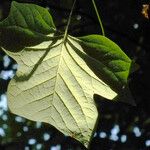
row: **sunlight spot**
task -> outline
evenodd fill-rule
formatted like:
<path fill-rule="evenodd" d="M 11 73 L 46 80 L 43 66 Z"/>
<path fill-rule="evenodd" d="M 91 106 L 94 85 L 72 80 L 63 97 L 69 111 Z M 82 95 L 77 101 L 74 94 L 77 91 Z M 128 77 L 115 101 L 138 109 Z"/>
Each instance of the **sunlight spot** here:
<path fill-rule="evenodd" d="M 18 64 L 14 64 L 12 67 L 12 69 L 16 70 L 18 68 Z"/>
<path fill-rule="evenodd" d="M 28 146 L 26 146 L 24 150 L 30 150 Z"/>
<path fill-rule="evenodd" d="M 97 135 L 96 131 L 94 134 L 94 137 L 98 136 Z"/>
<path fill-rule="evenodd" d="M 99 134 L 100 138 L 106 138 L 107 134 L 104 132 L 100 132 Z"/>
<path fill-rule="evenodd" d="M 6 55 L 3 57 L 3 64 L 6 69 L 8 67 L 10 63 L 11 62 L 9 57 Z"/>
<path fill-rule="evenodd" d="M 4 110 L 0 108 L 0 116 L 2 116 L 4 112 Z"/>
<path fill-rule="evenodd" d="M 6 121 L 8 120 L 8 118 L 6 114 L 5 113 L 2 117 L 3 120 Z"/>
<path fill-rule="evenodd" d="M 36 146 L 36 148 L 37 150 L 41 150 L 42 148 L 42 144 L 38 143 Z"/>
<path fill-rule="evenodd" d="M 27 126 L 24 126 L 23 129 L 24 132 L 27 132 L 29 130 Z"/>
<path fill-rule="evenodd" d="M 7 111 L 8 110 L 7 103 L 7 98 L 5 94 L 2 94 L 0 97 L 1 101 L 0 99 L 0 106 L 3 110 Z"/>
<path fill-rule="evenodd" d="M 139 27 L 139 26 L 136 22 L 133 26 L 134 29 L 138 29 Z"/>
<path fill-rule="evenodd" d="M 4 137 L 5 136 L 5 132 L 3 128 L 0 128 L 0 136 Z"/>
<path fill-rule="evenodd" d="M 48 133 L 44 133 L 43 135 L 44 141 L 48 141 L 50 139 L 50 135 Z"/>
<path fill-rule="evenodd" d="M 119 137 L 117 135 L 113 134 L 110 136 L 110 140 L 114 141 L 118 141 Z"/>
<path fill-rule="evenodd" d="M 7 124 L 3 124 L 2 128 L 3 126 L 3 129 L 8 129 L 8 125 Z"/>
<path fill-rule="evenodd" d="M 22 117 L 18 116 L 16 116 L 15 119 L 16 122 L 24 122 L 24 119 Z"/>
<path fill-rule="evenodd" d="M 122 135 L 121 138 L 121 142 L 124 143 L 127 141 L 127 136 L 126 135 Z"/>
<path fill-rule="evenodd" d="M 37 129 L 41 128 L 42 124 L 41 122 L 36 122 L 36 125 L 35 125 Z"/>
<path fill-rule="evenodd" d="M 141 136 L 141 132 L 139 128 L 137 126 L 133 128 L 133 131 L 136 137 L 140 137 Z"/>
<path fill-rule="evenodd" d="M 36 143 L 36 139 L 32 139 L 34 138 L 30 139 L 29 138 L 28 143 L 30 145 L 34 145 Z"/>
<path fill-rule="evenodd" d="M 20 137 L 21 136 L 21 132 L 17 132 L 17 137 Z"/>
<path fill-rule="evenodd" d="M 120 130 L 119 125 L 114 125 L 114 126 L 111 130 L 111 134 L 116 135 L 120 132 Z"/>
<path fill-rule="evenodd" d="M 6 71 L 2 70 L 0 74 L 0 78 L 1 78 L 5 80 L 7 80 L 13 78 L 14 74 L 13 70 L 10 70 Z"/>
<path fill-rule="evenodd" d="M 150 145 L 150 140 L 146 140 L 145 143 L 146 147 L 149 147 Z"/>
<path fill-rule="evenodd" d="M 61 146 L 59 145 L 55 145 L 57 146 L 52 146 L 50 150 L 61 150 Z"/>
<path fill-rule="evenodd" d="M 81 15 L 77 15 L 76 18 L 78 21 L 81 20 L 82 16 L 81 18 Z"/>

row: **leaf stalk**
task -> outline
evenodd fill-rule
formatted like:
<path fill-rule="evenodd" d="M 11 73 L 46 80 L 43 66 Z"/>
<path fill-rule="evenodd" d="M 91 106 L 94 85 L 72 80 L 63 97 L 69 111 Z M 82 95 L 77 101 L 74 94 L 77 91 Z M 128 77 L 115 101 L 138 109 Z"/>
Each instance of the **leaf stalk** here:
<path fill-rule="evenodd" d="M 76 0 L 74 0 L 71 10 L 71 12 L 70 12 L 67 24 L 65 31 L 64 37 L 64 41 L 65 41 L 68 33 L 68 29 L 70 24 L 73 11 L 75 6 Z"/>
<path fill-rule="evenodd" d="M 98 19 L 102 32 L 102 35 L 105 36 L 104 28 L 99 14 L 96 4 L 94 0 L 92 0 L 93 5 Z"/>

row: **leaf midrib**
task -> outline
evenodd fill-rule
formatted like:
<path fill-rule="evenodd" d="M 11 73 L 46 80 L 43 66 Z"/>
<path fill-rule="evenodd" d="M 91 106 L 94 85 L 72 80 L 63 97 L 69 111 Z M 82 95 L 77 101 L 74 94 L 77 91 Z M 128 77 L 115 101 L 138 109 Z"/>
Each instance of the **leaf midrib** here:
<path fill-rule="evenodd" d="M 59 70 L 61 65 L 62 60 L 63 62 L 64 56 L 63 58 L 63 53 L 65 50 L 67 39 L 68 38 L 64 36 L 64 37 L 61 44 L 62 44 L 61 49 L 60 57 L 57 70 L 57 74 L 55 78 L 54 89 L 53 97 L 52 104 L 55 96 L 55 95 L 59 95 L 56 90 L 56 88 L 58 80 L 57 80 L 59 75 L 60 75 L 61 79 L 62 78 L 61 74 L 59 74 Z M 82 134 L 82 132 L 79 126 L 78 125 L 77 121 L 76 120 L 66 105 L 67 104 L 64 104 L 66 108 L 67 108 L 70 114 L 74 120 L 80 131 Z M 85 120 L 88 128 L 90 129 L 87 122 L 87 121 L 85 116 Z M 84 113 L 81 106 L 80 106 L 83 114 L 84 114 Z M 72 93 L 72 91 L 70 91 L 71 90 L 67 87 L 69 89 L 70 93 Z M 76 99 L 73 94 L 72 94 L 75 99 L 76 101 Z M 61 101 L 64 103 L 63 100 Z M 67 53 L 69 52 L 67 51 L 66 51 Z M 77 102 L 79 105 L 80 105 L 79 103 Z M 52 105 L 54 106 L 53 103 Z M 63 47 L 64 45 L 64 49 Z M 64 79 L 63 80 L 64 82 Z"/>

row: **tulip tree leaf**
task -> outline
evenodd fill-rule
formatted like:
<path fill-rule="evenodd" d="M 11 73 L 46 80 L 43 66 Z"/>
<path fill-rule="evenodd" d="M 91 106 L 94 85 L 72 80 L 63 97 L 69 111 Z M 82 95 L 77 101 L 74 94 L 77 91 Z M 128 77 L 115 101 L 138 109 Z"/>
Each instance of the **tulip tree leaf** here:
<path fill-rule="evenodd" d="M 1 46 L 7 54 L 17 61 L 19 67 L 14 78 L 10 81 L 7 92 L 9 108 L 13 113 L 35 121 L 39 121 L 49 123 L 65 134 L 73 137 L 81 142 L 87 147 L 91 138 L 98 116 L 97 109 L 92 95 L 97 94 L 105 98 L 112 100 L 117 96 L 118 91 L 127 85 L 127 80 L 130 69 L 131 61 L 117 45 L 107 38 L 99 35 L 93 35 L 77 38 L 67 35 L 65 38 L 63 35 L 57 36 L 57 32 L 51 16 L 44 8 L 31 4 L 20 4 L 16 2 L 13 2 L 9 16 L 5 20 L 0 23 L 0 32 L 1 36 L 0 41 Z M 9 43 L 5 42 L 10 38 L 12 41 L 12 37 L 14 43 Z"/>

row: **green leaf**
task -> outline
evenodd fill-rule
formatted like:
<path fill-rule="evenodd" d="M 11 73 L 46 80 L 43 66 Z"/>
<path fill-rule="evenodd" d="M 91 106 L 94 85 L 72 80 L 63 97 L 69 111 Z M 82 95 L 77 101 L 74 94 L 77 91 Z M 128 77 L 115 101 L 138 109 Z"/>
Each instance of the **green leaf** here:
<path fill-rule="evenodd" d="M 82 40 L 80 43 L 84 50 L 84 52 L 88 54 L 89 56 L 94 58 L 95 62 L 95 64 L 90 65 L 90 66 L 94 72 L 95 73 L 106 82 L 115 90 L 118 92 L 121 88 L 122 90 L 124 86 L 127 85 L 127 79 L 129 75 L 130 71 L 131 64 L 131 60 L 120 48 L 120 47 L 113 42 L 107 38 L 103 36 L 99 35 L 91 35 L 83 37 L 79 38 Z"/>
<path fill-rule="evenodd" d="M 129 57 L 123 52 L 119 46 L 109 39 L 103 36 L 99 35 L 87 35 L 89 36 L 80 37 L 81 42 L 80 43 L 81 45 L 84 50 L 89 56 L 94 58 L 94 62 L 89 64 L 87 61 L 87 63 L 92 70 L 95 74 L 112 88 L 118 95 L 115 99 L 133 105 L 135 105 L 135 103 L 130 92 L 128 85 L 128 77 L 135 67 L 135 66 Z"/>
<path fill-rule="evenodd" d="M 24 47 L 38 44 L 46 40 L 49 40 L 50 37 L 48 36 L 47 35 L 54 32 L 56 30 L 51 16 L 47 10 L 39 6 L 32 4 L 20 4 L 14 1 L 13 1 L 11 5 L 11 7 L 9 15 L 5 20 L 0 23 L 0 45 L 4 47 L 6 49 L 10 50 L 14 52 L 19 51 L 19 50 L 24 48 Z"/>
<path fill-rule="evenodd" d="M 31 120 L 46 122 L 52 125 L 65 134 L 73 137 L 83 143 L 87 148 L 94 130 L 98 115 L 97 109 L 92 95 L 97 94 L 105 98 L 112 100 L 117 96 L 117 92 L 127 85 L 127 80 L 130 69 L 131 61 L 115 43 L 104 37 L 99 35 L 93 35 L 77 38 L 68 35 L 64 37 L 62 36 L 55 36 L 57 31 L 53 31 L 54 27 L 51 16 L 49 15 L 45 9 L 35 5 L 24 4 L 20 4 L 13 2 L 10 14 L 0 25 L 0 29 L 1 35 L 5 33 L 0 40 L 0 43 L 6 53 L 18 62 L 19 67 L 15 77 L 10 82 L 8 88 L 8 104 L 10 109 L 13 113 L 27 118 Z M 23 20 L 27 20 L 31 17 L 26 14 L 29 8 L 41 11 L 35 11 L 35 14 L 31 13 L 38 24 L 27 25 L 25 28 Z M 49 29 L 45 24 L 43 20 L 41 21 L 38 16 L 44 12 L 46 11 L 45 16 L 49 22 Z M 18 40 L 20 43 L 15 42 L 12 46 L 4 42 L 11 37 L 12 30 L 14 41 Z M 14 25 L 10 20 L 17 20 L 20 13 L 20 8 L 22 13 L 22 19 L 19 19 L 18 23 Z M 27 30 L 33 33 L 33 35 L 28 34 Z M 16 30 L 13 29 L 15 25 Z M 36 38 L 38 42 L 36 44 Z"/>

